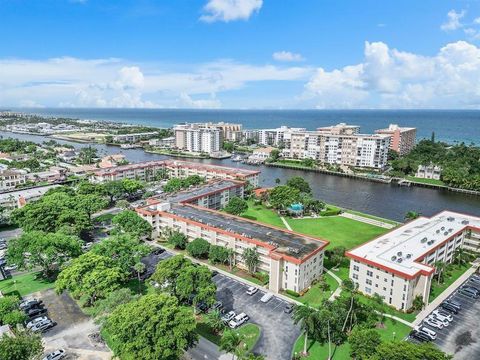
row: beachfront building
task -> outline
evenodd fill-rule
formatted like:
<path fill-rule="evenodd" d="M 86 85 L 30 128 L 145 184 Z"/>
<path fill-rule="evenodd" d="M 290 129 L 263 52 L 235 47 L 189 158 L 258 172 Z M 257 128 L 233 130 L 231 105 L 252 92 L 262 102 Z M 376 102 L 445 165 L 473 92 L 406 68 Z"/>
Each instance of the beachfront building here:
<path fill-rule="evenodd" d="M 373 240 L 346 252 L 346 256 L 351 259 L 349 276 L 355 283 L 361 293 L 370 296 L 377 294 L 381 296 L 387 304 L 404 311 L 412 307 L 413 301 L 417 296 L 421 296 L 425 304 L 428 304 L 430 288 L 435 269 L 434 264 L 438 261 L 449 263 L 454 259 L 455 250 L 461 248 L 478 252 L 480 248 L 480 218 L 449 211 L 444 211 L 430 218 L 421 217 L 405 224 Z"/>
<path fill-rule="evenodd" d="M 7 191 L 15 189 L 19 185 L 25 184 L 26 180 L 26 171 L 20 170 L 6 169 L 0 171 L 0 191 Z"/>
<path fill-rule="evenodd" d="M 391 135 L 390 149 L 402 155 L 406 155 L 415 147 L 416 141 L 416 128 L 406 127 L 401 127 L 396 124 L 390 124 L 388 128 L 376 130 L 375 133 L 378 134 Z"/>
<path fill-rule="evenodd" d="M 142 133 L 121 134 L 115 135 L 112 137 L 114 142 L 121 143 L 135 143 L 143 140 L 147 140 L 158 135 L 158 132 L 144 132 Z"/>
<path fill-rule="evenodd" d="M 290 134 L 288 145 L 282 152 L 283 158 L 302 159 L 311 158 L 321 163 L 352 167 L 361 167 L 381 169 L 386 168 L 388 157 L 388 151 L 390 144 L 390 136 L 379 134 L 360 134 L 358 125 L 348 125 L 342 123 L 334 126 L 319 128 L 315 131 L 295 131 Z"/>
<path fill-rule="evenodd" d="M 218 211 L 234 196 L 243 196 L 245 183 L 231 180 L 213 180 L 207 184 L 172 195 L 165 195 L 148 199 L 148 205 L 136 209 L 137 213 L 150 223 L 154 229 L 153 236 L 158 237 L 167 229 L 175 229 L 186 235 L 190 241 L 200 237 L 206 240 L 211 244 L 233 250 L 235 265 L 240 268 L 248 269 L 241 254 L 248 248 L 254 248 L 259 255 L 260 261 L 257 270 L 269 274 L 269 289 L 278 293 L 281 289 L 299 292 L 305 289 L 322 274 L 324 249 L 329 242 L 304 235 L 266 225 Z"/>
<path fill-rule="evenodd" d="M 419 165 L 416 172 L 415 177 L 420 178 L 429 179 L 440 180 L 442 171 L 442 167 L 432 164 L 428 164 L 430 165 Z"/>
<path fill-rule="evenodd" d="M 136 163 L 108 168 L 95 170 L 90 177 L 91 181 L 98 183 L 109 181 L 127 179 L 136 179 L 144 181 L 153 181 L 159 173 L 164 173 L 168 176 L 173 177 L 184 178 L 193 175 L 197 175 L 203 177 L 208 180 L 217 179 L 227 179 L 247 181 L 254 187 L 258 187 L 259 171 L 255 171 L 193 162 L 174 160 L 160 160 L 158 161 L 152 161 Z"/>
<path fill-rule="evenodd" d="M 260 145 L 269 146 L 288 148 L 290 147 L 290 142 L 292 133 L 297 132 L 304 132 L 307 130 L 304 128 L 291 128 L 287 126 L 280 126 L 282 127 L 271 129 L 263 129 L 259 130 L 258 135 Z"/>

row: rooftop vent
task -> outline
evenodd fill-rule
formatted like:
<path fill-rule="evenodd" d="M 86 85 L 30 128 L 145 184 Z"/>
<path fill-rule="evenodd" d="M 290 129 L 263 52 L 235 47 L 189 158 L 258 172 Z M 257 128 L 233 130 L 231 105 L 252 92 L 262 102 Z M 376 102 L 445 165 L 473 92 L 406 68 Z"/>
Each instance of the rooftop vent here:
<path fill-rule="evenodd" d="M 395 255 L 391 257 L 391 261 L 396 261 L 397 257 Z"/>
<path fill-rule="evenodd" d="M 402 263 L 403 259 L 402 258 L 398 258 L 397 261 L 397 263 Z"/>
<path fill-rule="evenodd" d="M 444 231 L 445 229 L 444 225 L 443 227 L 442 225 L 441 230 Z"/>
<path fill-rule="evenodd" d="M 438 230 L 437 228 L 436 233 L 439 234 L 440 232 L 439 228 Z"/>
<path fill-rule="evenodd" d="M 421 243 L 423 243 L 427 242 L 428 238 L 427 240 L 427 237 L 425 237 L 421 239 Z"/>
<path fill-rule="evenodd" d="M 453 217 L 448 217 L 447 220 L 451 222 L 455 220 L 455 218 Z"/>
<path fill-rule="evenodd" d="M 447 232 L 446 230 L 444 233 L 445 236 L 449 234 L 448 230 Z"/>
<path fill-rule="evenodd" d="M 465 225 L 469 224 L 469 220 L 464 220 L 463 219 L 462 224 Z"/>
<path fill-rule="evenodd" d="M 412 256 L 412 254 L 410 253 L 406 255 L 406 259 L 410 259 Z"/>
<path fill-rule="evenodd" d="M 397 256 L 401 257 L 402 256 L 402 252 L 400 250 L 398 253 L 397 251 Z"/>

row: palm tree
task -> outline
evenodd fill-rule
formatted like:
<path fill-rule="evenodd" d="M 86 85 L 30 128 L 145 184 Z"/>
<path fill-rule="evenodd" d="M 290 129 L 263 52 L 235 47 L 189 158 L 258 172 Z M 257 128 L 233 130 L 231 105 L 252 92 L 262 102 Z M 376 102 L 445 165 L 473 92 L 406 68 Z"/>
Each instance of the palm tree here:
<path fill-rule="evenodd" d="M 259 265 L 260 261 L 259 253 L 257 251 L 255 247 L 251 248 L 249 248 L 244 250 L 242 257 L 246 264 L 250 273 L 253 274 L 255 273 L 258 265 Z"/>
<path fill-rule="evenodd" d="M 138 292 L 140 292 L 140 285 L 141 281 L 140 278 L 140 274 L 144 271 L 146 267 L 144 263 L 140 262 L 137 262 L 133 267 L 136 272 L 137 272 L 138 284 Z"/>
<path fill-rule="evenodd" d="M 304 333 L 304 347 L 303 354 L 305 355 L 307 354 L 307 350 L 308 336 L 314 332 L 316 323 L 316 319 L 317 311 L 306 304 L 307 305 L 296 306 L 293 313 L 293 319 L 295 324 L 300 324 L 302 329 Z"/>
<path fill-rule="evenodd" d="M 228 330 L 223 333 L 222 339 L 221 337 L 220 342 L 220 350 L 222 350 L 232 354 L 232 360 L 236 359 L 235 358 L 236 353 L 239 347 L 243 341 L 243 336 L 236 332 L 231 330 Z"/>
<path fill-rule="evenodd" d="M 418 218 L 418 217 L 422 214 L 416 211 L 408 211 L 405 215 L 405 220 L 413 220 Z"/>
<path fill-rule="evenodd" d="M 467 263 L 468 261 L 468 255 L 463 248 L 458 248 L 456 250 L 455 249 L 454 258 L 458 265 L 462 265 Z"/>
<path fill-rule="evenodd" d="M 215 310 L 208 313 L 205 318 L 205 323 L 217 334 L 222 330 L 225 328 L 225 324 L 222 319 L 220 311 L 216 310 Z"/>
<path fill-rule="evenodd" d="M 437 284 L 440 284 L 442 277 L 443 279 L 443 274 L 446 266 L 444 262 L 442 261 L 436 261 L 434 264 L 434 266 L 436 270 L 437 280 Z"/>
<path fill-rule="evenodd" d="M 233 249 L 229 248 L 227 249 L 228 253 L 228 256 L 229 268 L 231 272 L 232 270 L 235 265 L 235 251 Z"/>

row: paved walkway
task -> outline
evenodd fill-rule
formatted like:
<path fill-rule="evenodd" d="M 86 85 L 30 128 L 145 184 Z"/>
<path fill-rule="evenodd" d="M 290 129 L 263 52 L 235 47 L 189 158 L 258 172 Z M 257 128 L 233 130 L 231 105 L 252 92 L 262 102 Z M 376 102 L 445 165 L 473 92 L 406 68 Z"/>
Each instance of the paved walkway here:
<path fill-rule="evenodd" d="M 455 291 L 458 287 L 470 277 L 478 268 L 478 264 L 474 265 L 464 273 L 454 282 L 429 304 L 417 315 L 415 320 L 413 323 L 415 326 L 421 323 L 426 316 L 427 316 Z"/>
<path fill-rule="evenodd" d="M 280 218 L 286 227 L 289 231 L 292 231 L 292 228 L 291 227 L 283 216 L 280 217 Z"/>
<path fill-rule="evenodd" d="M 393 229 L 396 225 L 367 217 L 361 216 L 359 215 L 346 212 L 344 212 L 340 214 L 340 216 L 354 220 L 372 225 L 388 229 Z"/>
<path fill-rule="evenodd" d="M 338 283 L 338 287 L 337 288 L 334 292 L 329 298 L 330 301 L 332 301 L 339 296 L 340 296 L 342 290 L 341 286 L 342 284 L 342 280 L 335 274 L 330 270 L 326 269 L 326 273 L 327 273 Z"/>

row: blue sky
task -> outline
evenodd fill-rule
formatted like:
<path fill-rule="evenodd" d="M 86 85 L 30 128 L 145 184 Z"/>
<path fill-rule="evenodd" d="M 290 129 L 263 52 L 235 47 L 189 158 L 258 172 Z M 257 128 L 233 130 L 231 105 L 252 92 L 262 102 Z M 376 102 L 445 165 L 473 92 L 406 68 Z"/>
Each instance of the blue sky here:
<path fill-rule="evenodd" d="M 1 25 L 0 30 L 0 106 L 140 107 L 309 108 L 475 108 L 480 107 L 480 1 L 404 0 L 400 1 L 248 0 L 133 0 L 129 1 L 83 0 L 0 0 Z"/>

